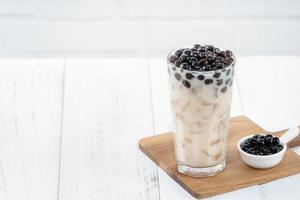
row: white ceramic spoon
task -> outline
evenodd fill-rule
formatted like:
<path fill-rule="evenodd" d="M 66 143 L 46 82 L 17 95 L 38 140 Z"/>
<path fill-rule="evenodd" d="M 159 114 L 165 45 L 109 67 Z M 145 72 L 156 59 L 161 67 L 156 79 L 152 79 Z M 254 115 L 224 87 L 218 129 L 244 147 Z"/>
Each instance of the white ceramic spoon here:
<path fill-rule="evenodd" d="M 296 137 L 299 133 L 299 128 L 297 127 L 293 127 L 289 129 L 280 137 L 280 143 L 283 147 L 283 149 L 279 152 L 275 154 L 262 156 L 250 154 L 242 150 L 240 146 L 245 140 L 253 136 L 254 135 L 247 136 L 240 139 L 237 144 L 237 147 L 240 153 L 242 160 L 247 164 L 252 167 L 260 169 L 265 169 L 270 168 L 275 166 L 281 162 L 283 158 L 287 148 L 287 143 L 289 142 Z"/>

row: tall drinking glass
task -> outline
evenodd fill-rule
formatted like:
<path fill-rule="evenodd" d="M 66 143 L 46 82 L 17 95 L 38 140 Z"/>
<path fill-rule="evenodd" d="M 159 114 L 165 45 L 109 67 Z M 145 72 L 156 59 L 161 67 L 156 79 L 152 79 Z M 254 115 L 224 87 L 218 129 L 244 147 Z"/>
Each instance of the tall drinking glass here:
<path fill-rule="evenodd" d="M 205 176 L 214 175 L 224 169 L 226 164 L 226 145 L 229 128 L 229 119 L 233 79 L 234 72 L 235 58 L 231 64 L 222 69 L 211 71 L 194 71 L 183 69 L 170 62 L 169 57 L 176 51 L 169 53 L 168 60 L 169 84 L 170 92 L 171 108 L 174 120 L 174 137 L 175 149 L 179 172 L 192 176 Z"/>

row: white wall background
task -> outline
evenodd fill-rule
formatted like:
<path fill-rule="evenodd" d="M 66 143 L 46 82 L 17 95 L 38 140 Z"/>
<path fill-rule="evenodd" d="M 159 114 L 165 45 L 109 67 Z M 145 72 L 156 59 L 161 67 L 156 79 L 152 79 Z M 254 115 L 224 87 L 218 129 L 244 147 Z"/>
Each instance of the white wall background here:
<path fill-rule="evenodd" d="M 203 43 L 210 43 L 232 49 L 239 55 L 300 55 L 300 0 L 165 0 L 38 0 L 0 0 L 0 57 L 9 57 L 62 56 L 79 57 L 86 56 L 109 57 L 139 56 L 146 57 L 163 57 L 169 50 L 179 46 L 196 42 Z"/>

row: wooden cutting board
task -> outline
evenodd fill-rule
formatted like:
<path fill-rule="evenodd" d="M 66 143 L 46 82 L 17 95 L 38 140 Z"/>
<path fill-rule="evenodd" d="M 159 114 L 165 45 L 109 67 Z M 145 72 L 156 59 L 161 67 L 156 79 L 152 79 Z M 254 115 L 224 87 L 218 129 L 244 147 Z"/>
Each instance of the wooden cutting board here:
<path fill-rule="evenodd" d="M 236 148 L 236 142 L 242 137 L 251 134 L 264 132 L 264 130 L 244 116 L 231 118 L 230 125 L 230 132 L 228 144 L 227 164 L 225 170 L 213 177 L 195 178 L 182 174 L 177 171 L 177 164 L 175 158 L 173 143 L 173 134 L 169 133 L 161 134 L 139 140 L 139 148 L 153 161 L 160 167 L 173 179 L 195 198 L 204 198 L 258 184 L 261 184 L 292 175 L 296 174 L 300 172 L 300 157 L 290 149 L 287 149 L 285 157 L 281 163 L 274 168 L 263 170 L 254 169 L 244 164 L 240 157 L 238 150 Z M 295 146 L 300 145 L 300 137 L 296 137 L 288 146 Z M 279 137 L 284 131 L 279 132 L 273 134 Z"/>

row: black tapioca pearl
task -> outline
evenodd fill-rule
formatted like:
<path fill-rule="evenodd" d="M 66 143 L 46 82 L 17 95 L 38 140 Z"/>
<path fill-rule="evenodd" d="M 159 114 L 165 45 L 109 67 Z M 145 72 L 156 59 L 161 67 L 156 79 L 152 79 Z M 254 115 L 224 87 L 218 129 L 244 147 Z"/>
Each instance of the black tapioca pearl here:
<path fill-rule="evenodd" d="M 187 49 L 186 50 L 185 49 L 183 53 L 187 55 L 190 55 L 191 54 L 191 50 Z"/>
<path fill-rule="evenodd" d="M 179 66 L 183 69 L 188 70 L 190 69 L 190 65 L 187 63 L 183 63 Z"/>
<path fill-rule="evenodd" d="M 174 63 L 178 60 L 178 57 L 174 55 L 171 55 L 169 58 L 169 62 Z"/>
<path fill-rule="evenodd" d="M 177 50 L 175 53 L 176 56 L 178 57 L 182 55 L 183 51 L 181 50 Z"/>
<path fill-rule="evenodd" d="M 188 57 L 188 55 L 184 54 L 182 54 L 179 58 L 180 61 L 183 62 L 187 61 Z"/>
<path fill-rule="evenodd" d="M 213 83 L 213 79 L 207 79 L 203 82 L 208 85 Z"/>
<path fill-rule="evenodd" d="M 230 50 L 226 50 L 225 53 L 229 56 L 231 57 L 233 54 Z"/>
<path fill-rule="evenodd" d="M 230 83 L 231 79 L 230 78 L 226 80 L 225 83 L 227 85 Z"/>
<path fill-rule="evenodd" d="M 212 71 L 212 66 L 211 65 L 207 65 L 203 67 L 203 70 L 206 71 Z"/>
<path fill-rule="evenodd" d="M 226 86 L 222 88 L 221 91 L 223 93 L 225 93 L 227 91 L 227 87 Z"/>
<path fill-rule="evenodd" d="M 190 73 L 186 73 L 186 77 L 189 81 L 190 80 L 194 78 L 194 75 Z"/>
<path fill-rule="evenodd" d="M 221 52 L 217 55 L 223 58 L 227 57 L 226 56 L 226 52 L 222 51 L 219 51 Z"/>
<path fill-rule="evenodd" d="M 219 80 L 215 80 L 217 81 L 217 85 L 219 86 L 223 84 L 223 80 L 221 79 L 217 79 Z"/>
<path fill-rule="evenodd" d="M 208 55 L 206 59 L 211 63 L 213 62 L 214 57 L 212 55 Z"/>
<path fill-rule="evenodd" d="M 219 54 L 220 53 L 220 49 L 219 48 L 215 48 L 214 51 L 214 53 Z"/>
<path fill-rule="evenodd" d="M 192 70 L 197 71 L 201 71 L 202 69 L 199 65 L 195 64 L 195 65 L 191 67 Z"/>
<path fill-rule="evenodd" d="M 203 67 L 203 66 L 207 65 L 208 61 L 206 59 L 202 59 L 198 62 L 199 66 Z"/>
<path fill-rule="evenodd" d="M 222 62 L 224 58 L 220 56 L 219 55 L 218 53 L 217 56 L 216 55 L 215 60 L 221 63 Z"/>
<path fill-rule="evenodd" d="M 208 45 L 207 48 L 209 51 L 213 52 L 215 48 L 213 45 Z"/>
<path fill-rule="evenodd" d="M 198 48 L 202 45 L 198 44 L 194 44 L 193 48 L 198 49 L 200 49 Z"/>
<path fill-rule="evenodd" d="M 174 75 L 177 80 L 180 81 L 181 79 L 181 75 L 179 73 L 175 73 L 175 75 Z"/>
<path fill-rule="evenodd" d="M 227 76 L 230 74 L 231 70 L 232 69 L 228 69 L 226 73 L 226 77 Z"/>
<path fill-rule="evenodd" d="M 226 65 L 230 65 L 233 61 L 233 60 L 229 58 L 225 58 L 224 61 L 224 62 Z"/>
<path fill-rule="evenodd" d="M 175 71 L 176 71 L 176 67 L 172 67 L 172 70 Z"/>
<path fill-rule="evenodd" d="M 209 54 L 206 52 L 202 52 L 199 54 L 200 58 L 206 58 Z"/>
<path fill-rule="evenodd" d="M 224 67 L 221 63 L 217 63 L 216 66 L 217 69 L 223 69 Z"/>
<path fill-rule="evenodd" d="M 198 53 L 199 52 L 195 52 L 195 51 L 191 53 L 191 57 L 194 57 L 198 59 L 200 57 Z"/>
<path fill-rule="evenodd" d="M 233 82 L 233 80 L 231 80 L 229 84 L 230 88 L 232 86 Z"/>
<path fill-rule="evenodd" d="M 192 62 L 192 67 L 194 68 L 198 68 L 200 65 L 199 66 L 198 62 Z"/>
<path fill-rule="evenodd" d="M 191 63 L 196 62 L 198 62 L 198 59 L 195 57 L 190 57 L 190 60 L 189 60 Z"/>
<path fill-rule="evenodd" d="M 203 75 L 198 75 L 197 79 L 198 78 L 200 80 L 204 80 L 205 78 L 205 76 Z"/>
<path fill-rule="evenodd" d="M 220 72 L 215 72 L 213 76 L 215 78 L 219 78 L 221 74 Z"/>
<path fill-rule="evenodd" d="M 207 51 L 207 47 L 205 46 L 201 46 L 199 49 L 200 52 L 203 52 Z"/>
<path fill-rule="evenodd" d="M 182 84 L 187 88 L 190 88 L 191 86 L 191 84 L 186 80 L 182 80 Z"/>
<path fill-rule="evenodd" d="M 175 63 L 176 66 L 179 67 L 181 67 L 179 66 L 183 63 L 181 61 L 177 60 Z"/>
<path fill-rule="evenodd" d="M 277 145 L 281 143 L 280 142 L 279 138 L 275 137 L 273 137 L 272 142 L 273 145 Z"/>

